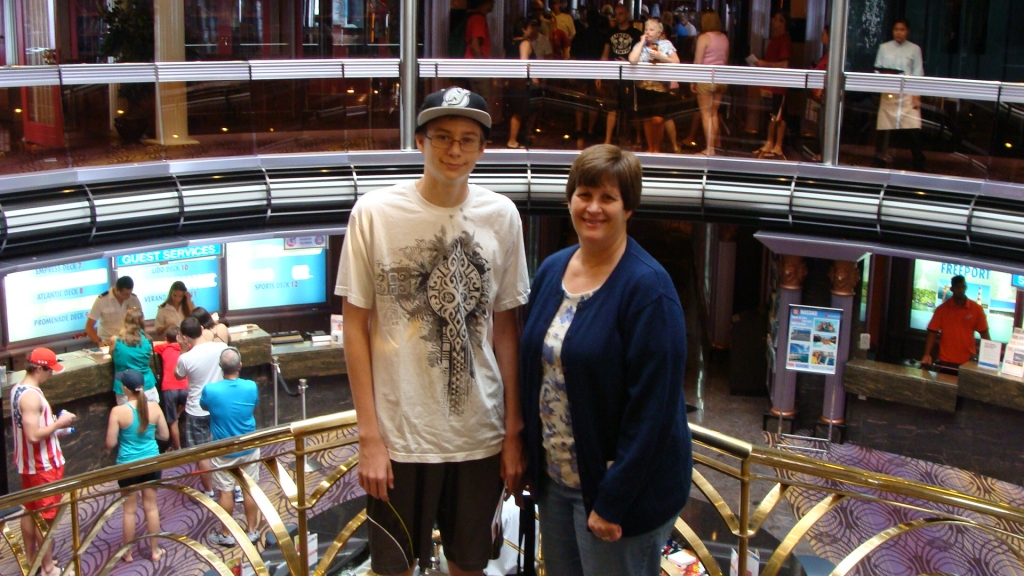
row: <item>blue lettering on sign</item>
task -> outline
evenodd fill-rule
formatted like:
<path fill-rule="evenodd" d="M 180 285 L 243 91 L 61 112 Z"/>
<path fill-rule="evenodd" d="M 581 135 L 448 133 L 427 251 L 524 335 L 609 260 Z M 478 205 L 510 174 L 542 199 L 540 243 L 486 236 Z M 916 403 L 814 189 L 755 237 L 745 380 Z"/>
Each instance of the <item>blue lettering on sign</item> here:
<path fill-rule="evenodd" d="M 990 271 L 985 269 L 978 268 L 966 265 L 947 263 L 941 263 L 941 273 L 953 276 L 963 276 L 967 279 L 986 280 L 990 280 Z"/>
<path fill-rule="evenodd" d="M 1024 288 L 1024 275 L 1018 275 L 1014 274 L 1012 277 L 1012 286 L 1019 288 Z"/>
<path fill-rule="evenodd" d="M 116 260 L 119 267 L 132 266 L 206 257 L 217 256 L 221 254 L 221 244 L 210 244 L 167 249 L 147 252 L 119 255 Z"/>

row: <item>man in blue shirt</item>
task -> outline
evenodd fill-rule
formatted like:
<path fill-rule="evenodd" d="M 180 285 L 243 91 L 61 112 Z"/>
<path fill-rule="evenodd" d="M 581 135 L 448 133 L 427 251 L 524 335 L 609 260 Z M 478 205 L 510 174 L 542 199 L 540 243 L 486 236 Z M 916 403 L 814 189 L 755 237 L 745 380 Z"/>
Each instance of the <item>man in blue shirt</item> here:
<path fill-rule="evenodd" d="M 256 383 L 250 380 L 238 378 L 242 365 L 240 353 L 236 348 L 228 347 L 220 354 L 220 365 L 225 380 L 208 384 L 203 388 L 199 405 L 210 413 L 210 425 L 213 442 L 254 432 L 256 428 L 254 413 L 259 395 Z M 253 480 L 258 482 L 260 452 L 258 448 L 211 459 L 213 469 L 213 484 L 218 493 L 218 503 L 230 516 L 234 508 L 234 491 L 235 480 L 226 468 L 238 467 Z M 247 536 L 252 543 L 259 541 L 258 521 L 258 508 L 250 494 L 246 490 L 242 498 L 247 524 Z M 233 546 L 236 542 L 225 526 L 221 532 L 211 531 L 209 541 L 222 546 Z"/>

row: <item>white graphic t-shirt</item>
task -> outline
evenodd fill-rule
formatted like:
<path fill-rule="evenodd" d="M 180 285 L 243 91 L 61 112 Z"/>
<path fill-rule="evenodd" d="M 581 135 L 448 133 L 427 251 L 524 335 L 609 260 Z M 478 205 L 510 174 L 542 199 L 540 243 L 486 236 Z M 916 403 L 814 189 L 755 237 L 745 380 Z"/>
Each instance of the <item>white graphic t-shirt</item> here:
<path fill-rule="evenodd" d="M 335 293 L 358 307 L 371 309 L 370 340 L 376 411 L 381 434 L 393 460 L 403 462 L 453 462 L 480 459 L 499 453 L 505 433 L 503 385 L 493 350 L 493 314 L 527 303 L 529 287 L 520 215 L 510 199 L 472 184 L 466 202 L 454 208 L 442 208 L 425 201 L 411 182 L 368 193 L 358 201 L 351 214 L 343 247 Z"/>

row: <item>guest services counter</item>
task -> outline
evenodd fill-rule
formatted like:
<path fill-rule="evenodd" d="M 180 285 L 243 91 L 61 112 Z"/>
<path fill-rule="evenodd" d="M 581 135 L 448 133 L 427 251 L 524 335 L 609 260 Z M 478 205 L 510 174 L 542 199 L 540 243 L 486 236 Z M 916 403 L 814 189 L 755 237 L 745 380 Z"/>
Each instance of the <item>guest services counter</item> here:
<path fill-rule="evenodd" d="M 307 341 L 296 343 L 272 345 L 270 334 L 251 323 L 245 332 L 232 333 L 231 345 L 238 348 L 242 358 L 243 372 L 249 375 L 268 375 L 273 359 L 277 358 L 283 377 L 290 382 L 303 378 L 344 375 L 346 371 L 343 346 L 331 344 L 314 345 Z M 59 360 L 65 368 L 62 372 L 54 374 L 43 384 L 42 388 L 50 404 L 56 406 L 99 394 L 111 392 L 113 380 L 113 364 L 110 356 L 87 350 L 80 350 L 59 355 Z M 11 373 L 3 384 L 3 414 L 6 419 L 10 415 L 9 388 L 24 378 L 24 371 Z"/>
<path fill-rule="evenodd" d="M 862 396 L 951 413 L 957 411 L 957 398 L 961 397 L 1017 410 L 1024 411 L 1024 379 L 1000 374 L 998 371 L 979 367 L 975 361 L 960 366 L 959 377 L 930 371 L 919 368 L 860 359 L 847 362 L 843 380 L 846 392 Z"/>

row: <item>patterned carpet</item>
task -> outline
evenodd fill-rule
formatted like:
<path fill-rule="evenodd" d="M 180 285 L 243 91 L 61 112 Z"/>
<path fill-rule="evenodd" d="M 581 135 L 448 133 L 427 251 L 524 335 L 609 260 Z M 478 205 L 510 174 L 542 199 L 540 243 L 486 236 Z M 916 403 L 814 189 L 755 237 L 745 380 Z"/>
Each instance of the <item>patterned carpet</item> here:
<path fill-rule="evenodd" d="M 242 556 L 239 547 L 225 548 L 209 543 L 207 534 L 220 524 L 213 515 L 179 492 L 171 490 L 158 490 L 158 503 L 160 510 L 162 531 L 171 533 L 187 535 L 208 547 L 229 564 Z M 133 548 L 134 562 L 129 564 L 118 562 L 111 574 L 117 576 L 190 576 L 203 574 L 210 568 L 193 550 L 169 540 L 161 540 L 161 546 L 168 552 L 156 566 L 149 560 L 149 541 L 138 544 Z M 83 574 L 88 575 L 98 574 L 103 566 L 122 544 L 122 512 L 119 508 L 104 526 L 94 542 L 82 556 Z M 103 513 L 117 497 L 116 484 L 112 482 L 94 488 L 85 494 L 80 510 L 83 536 L 89 532 Z M 364 494 L 357 484 L 356 473 L 352 471 L 336 483 L 314 507 L 312 514 L 316 514 L 330 507 Z M 356 453 L 353 445 L 318 454 L 315 458 L 323 464 L 322 471 L 308 476 L 307 493 L 327 474 Z M 286 524 L 297 522 L 294 511 L 287 506 L 280 490 L 264 467 L 261 471 L 259 484 L 271 501 L 275 502 L 279 513 Z M 55 536 L 57 564 L 63 567 L 71 558 L 71 537 L 70 518 L 66 515 Z M 0 575 L 15 575 L 20 573 L 9 548 L 0 545 Z M 279 444 L 263 448 L 262 456 L 281 454 L 290 449 L 290 444 Z M 189 475 L 173 481 L 200 489 L 199 476 Z M 165 472 L 165 478 L 182 476 L 195 470 L 178 467 Z M 235 507 L 234 516 L 244 528 L 244 515 L 240 504 Z M 137 535 L 142 535 L 146 530 L 139 505 Z M 295 460 L 291 455 L 284 455 L 279 459 L 287 465 Z M 9 527 L 20 537 L 18 522 Z M 339 437 L 340 433 L 320 437 L 326 440 Z M 264 534 L 268 530 L 264 519 L 260 528 Z"/>
<path fill-rule="evenodd" d="M 1024 575 L 1024 565 L 1007 545 L 1000 544 L 989 533 L 970 527 L 949 524 L 923 528 L 902 535 L 882 545 L 863 560 L 850 574 L 862 576 L 915 576 L 928 573 L 987 576 Z M 816 457 L 827 461 L 942 487 L 1018 507 L 1024 507 L 1024 488 L 955 468 L 846 444 L 831 444 L 827 453 Z M 819 556 L 837 564 L 862 543 L 888 528 L 917 519 L 930 517 L 927 513 L 889 504 L 850 498 L 844 501 L 822 518 L 808 534 L 807 540 Z M 951 507 L 932 504 L 901 496 L 885 495 L 898 502 L 929 507 L 933 510 L 960 515 L 1013 534 L 1024 535 L 1024 526 L 990 518 Z M 824 493 L 808 489 L 793 489 L 786 494 L 798 518 L 802 517 L 824 497 Z M 784 472 L 785 478 L 836 489 L 842 488 L 841 484 Z M 768 435 L 769 445 L 811 445 L 805 441 Z M 1024 546 L 1015 540 L 1018 555 L 1024 553 Z M 881 492 L 869 491 L 868 495 L 879 496 Z"/>

